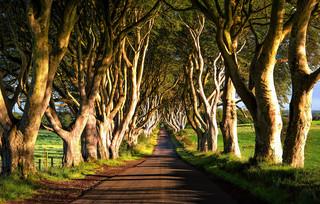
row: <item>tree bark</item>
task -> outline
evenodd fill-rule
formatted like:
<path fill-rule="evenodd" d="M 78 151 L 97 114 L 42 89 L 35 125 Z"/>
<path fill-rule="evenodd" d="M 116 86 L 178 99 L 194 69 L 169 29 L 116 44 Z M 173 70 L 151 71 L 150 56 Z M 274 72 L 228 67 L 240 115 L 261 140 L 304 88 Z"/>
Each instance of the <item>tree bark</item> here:
<path fill-rule="evenodd" d="M 278 163 L 282 163 L 282 153 L 281 136 L 282 122 L 280 108 L 277 98 L 276 93 L 274 86 L 273 79 L 273 67 L 272 70 L 268 67 L 266 67 L 261 74 L 258 74 L 255 84 L 257 107 L 256 117 L 254 119 L 254 124 L 256 133 L 255 146 L 255 152 L 254 157 L 257 162 L 268 160 L 272 162 Z"/>
<path fill-rule="evenodd" d="M 301 85 L 301 89 L 299 89 L 292 94 L 292 98 L 290 104 L 290 112 L 289 123 L 285 139 L 284 146 L 283 162 L 288 164 L 293 167 L 304 167 L 304 153 L 307 136 L 311 126 L 312 120 L 311 106 L 312 94 L 312 90 L 308 91 L 303 89 L 303 84 L 299 84 Z M 298 89 L 298 83 L 294 81 L 294 87 Z M 301 82 L 304 83 L 304 81 Z"/>
<path fill-rule="evenodd" d="M 35 139 L 34 135 L 23 134 L 19 129 L 18 131 L 18 126 L 14 125 L 11 130 L 7 132 L 7 135 L 4 135 L 4 143 L 1 154 L 2 158 L 2 163 L 1 174 L 8 175 L 15 171 L 23 172 L 24 179 L 28 176 L 28 174 L 36 171 L 34 164 L 34 153 Z"/>
<path fill-rule="evenodd" d="M 237 126 L 237 115 L 235 99 L 235 89 L 232 82 L 230 78 L 226 75 L 225 83 L 224 88 L 222 99 L 223 105 L 223 117 L 220 126 L 221 131 L 223 139 L 224 149 L 224 153 L 233 155 L 240 158 L 241 154 L 238 143 Z"/>
<path fill-rule="evenodd" d="M 197 147 L 197 151 L 202 152 L 207 152 L 208 150 L 207 138 L 203 132 L 202 131 L 200 132 L 201 131 L 196 131 L 197 133 L 198 143 Z"/>
<path fill-rule="evenodd" d="M 209 120 L 207 122 L 208 127 L 206 131 L 207 142 L 208 146 L 208 150 L 213 152 L 217 151 L 217 141 L 218 131 L 218 127 L 216 119 L 216 113 L 213 113 Z M 215 109 L 214 112 L 216 112 Z M 216 108 L 215 106 L 214 108 Z"/>
<path fill-rule="evenodd" d="M 83 162 L 84 161 L 83 159 L 79 145 L 79 137 L 76 135 L 72 135 L 74 136 L 64 137 L 68 139 L 63 139 L 63 153 L 64 151 L 62 162 L 63 160 L 63 166 L 67 167 L 72 166 L 76 166 Z"/>
<path fill-rule="evenodd" d="M 101 137 L 105 137 L 98 133 L 97 126 L 97 122 L 96 118 L 94 114 L 95 112 L 94 108 L 91 108 L 89 114 L 87 123 L 83 133 L 81 137 L 81 149 L 84 160 L 87 161 L 99 159 L 106 159 L 106 149 L 103 149 L 104 145 L 102 143 L 103 138 Z M 103 158 L 100 157 L 102 156 Z"/>

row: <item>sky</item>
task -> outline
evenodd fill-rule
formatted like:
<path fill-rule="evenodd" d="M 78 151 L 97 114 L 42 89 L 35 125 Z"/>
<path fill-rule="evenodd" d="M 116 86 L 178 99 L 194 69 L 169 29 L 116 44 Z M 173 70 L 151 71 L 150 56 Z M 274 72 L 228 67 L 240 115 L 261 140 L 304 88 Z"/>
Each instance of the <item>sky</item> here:
<path fill-rule="evenodd" d="M 312 105 L 312 110 L 320 110 L 320 82 L 318 82 L 315 86 L 313 90 Z"/>

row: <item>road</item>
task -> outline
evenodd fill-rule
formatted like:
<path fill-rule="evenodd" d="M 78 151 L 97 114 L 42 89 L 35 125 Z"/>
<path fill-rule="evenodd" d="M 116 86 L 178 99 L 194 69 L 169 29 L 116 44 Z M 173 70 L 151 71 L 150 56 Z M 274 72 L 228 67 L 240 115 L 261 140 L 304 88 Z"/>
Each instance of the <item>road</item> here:
<path fill-rule="evenodd" d="M 167 132 L 163 129 L 160 129 L 159 134 L 158 144 L 152 156 L 144 162 L 135 167 L 128 169 L 121 174 L 104 181 L 94 188 L 88 191 L 72 203 L 161 203 L 222 203 L 226 204 L 237 203 L 234 199 L 212 182 L 206 175 L 179 159 L 176 154 Z"/>

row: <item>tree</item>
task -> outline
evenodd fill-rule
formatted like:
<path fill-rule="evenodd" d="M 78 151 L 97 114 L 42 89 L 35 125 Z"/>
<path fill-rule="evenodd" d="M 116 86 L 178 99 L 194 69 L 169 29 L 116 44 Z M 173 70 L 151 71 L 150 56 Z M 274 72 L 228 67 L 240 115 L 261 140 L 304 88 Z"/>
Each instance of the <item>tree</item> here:
<path fill-rule="evenodd" d="M 319 68 L 311 74 L 306 54 L 306 42 L 308 26 L 314 12 L 318 12 L 318 2 L 315 0 L 298 0 L 297 9 L 293 21 L 293 25 L 290 38 L 289 53 L 289 64 L 292 81 L 292 95 L 290 105 L 290 110 L 289 123 L 284 144 L 284 151 L 283 158 L 284 162 L 289 164 L 294 167 L 304 167 L 304 149 L 308 133 L 311 125 L 312 119 L 311 105 L 312 91 L 314 86 L 320 78 L 320 68 Z"/>
<path fill-rule="evenodd" d="M 184 129 L 187 122 L 186 112 L 184 107 L 182 103 L 178 102 L 174 102 L 169 105 L 164 110 L 162 115 L 165 120 L 166 123 L 176 132 L 180 132 Z"/>
<path fill-rule="evenodd" d="M 237 111 L 235 98 L 236 92 L 235 94 L 235 89 L 231 80 L 228 74 L 226 72 L 226 78 L 224 84 L 222 97 L 223 109 L 223 115 L 222 120 L 220 124 L 220 127 L 223 138 L 224 149 L 224 153 L 229 154 L 231 154 L 237 157 L 241 157 L 241 154 L 238 143 L 237 126 Z"/>
<path fill-rule="evenodd" d="M 223 75 L 224 67 L 222 62 L 218 66 L 218 61 L 222 55 L 219 54 L 214 60 L 212 64 L 212 68 L 205 64 L 203 59 L 200 44 L 200 36 L 202 31 L 204 27 L 205 20 L 204 16 L 198 14 L 199 24 L 196 28 L 192 29 L 189 25 L 185 23 L 192 37 L 193 41 L 194 51 L 189 55 L 187 65 L 185 66 L 185 70 L 188 86 L 190 86 L 191 91 L 190 95 L 192 99 L 194 113 L 201 125 L 204 130 L 204 137 L 200 137 L 206 141 L 206 142 L 200 140 L 200 149 L 203 150 L 207 149 L 211 151 L 217 151 L 217 142 L 218 128 L 216 118 L 216 113 L 217 107 L 220 97 L 220 89 L 224 80 L 224 73 Z M 204 85 L 210 86 L 208 93 L 205 93 Z M 202 110 L 202 117 L 199 111 L 199 104 L 204 107 Z M 207 148 L 205 146 L 207 141 Z M 200 129 L 198 127 L 194 129 Z M 212 84 L 209 83 L 210 80 Z"/>
<path fill-rule="evenodd" d="M 32 68 L 31 75 L 25 78 L 26 82 L 22 82 L 20 77 L 18 88 L 15 91 L 13 100 L 9 99 L 3 84 L 1 82 L 0 101 L 1 112 L 0 114 L 1 122 L 0 135 L 2 143 L 1 153 L 2 161 L 1 173 L 8 174 L 14 171 L 21 171 L 26 178 L 30 172 L 35 172 L 34 161 L 34 147 L 42 117 L 48 105 L 51 95 L 52 87 L 55 73 L 65 53 L 69 42 L 69 38 L 78 15 L 78 5 L 82 2 L 79 0 L 69 1 L 64 5 L 64 9 L 60 22 L 56 25 L 57 31 L 53 37 L 56 42 L 51 46 L 49 39 L 50 26 L 52 25 L 51 15 L 53 14 L 53 2 L 52 0 L 38 2 L 32 1 L 25 1 L 21 4 L 14 4 L 21 10 L 26 10 L 20 14 L 27 16 L 27 20 L 32 38 L 32 47 L 33 53 L 28 53 L 30 58 L 32 58 Z M 23 84 L 31 81 L 30 86 L 27 90 L 23 114 L 21 120 L 14 118 L 12 114 L 12 109 L 18 100 L 18 97 L 22 90 Z M 20 52 L 19 57 L 24 64 L 27 57 L 25 52 Z M 22 64 L 20 72 L 21 76 L 23 75 L 26 67 Z M 15 49 L 20 49 L 17 43 Z M 6 74 L 6 71 L 2 76 L 1 81 Z M 10 6 L 10 1 L 5 3 Z"/>

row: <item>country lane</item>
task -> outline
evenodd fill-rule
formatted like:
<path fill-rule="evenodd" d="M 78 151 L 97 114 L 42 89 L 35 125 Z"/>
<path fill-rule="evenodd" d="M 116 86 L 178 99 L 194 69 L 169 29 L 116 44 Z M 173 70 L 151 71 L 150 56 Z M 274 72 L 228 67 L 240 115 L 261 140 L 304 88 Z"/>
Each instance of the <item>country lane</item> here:
<path fill-rule="evenodd" d="M 208 203 L 217 204 L 222 203 L 226 204 L 237 203 L 235 200 L 210 180 L 208 176 L 197 170 L 184 162 L 177 157 L 173 146 L 165 129 L 161 128 L 158 134 L 158 144 L 152 156 L 144 162 L 135 167 L 128 169 L 120 174 L 107 180 L 102 182 L 94 188 L 88 191 L 78 199 L 72 203 L 128 203 Z"/>

